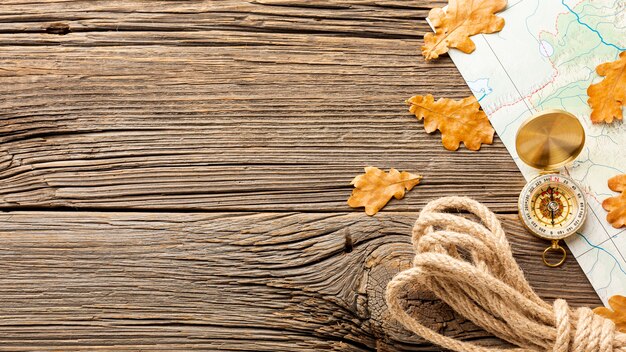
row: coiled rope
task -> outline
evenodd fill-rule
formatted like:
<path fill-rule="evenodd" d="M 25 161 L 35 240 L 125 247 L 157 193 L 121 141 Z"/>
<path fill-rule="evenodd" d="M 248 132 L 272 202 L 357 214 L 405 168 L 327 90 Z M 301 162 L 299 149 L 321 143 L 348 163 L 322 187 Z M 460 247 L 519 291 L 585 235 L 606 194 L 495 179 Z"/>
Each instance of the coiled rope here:
<path fill-rule="evenodd" d="M 462 352 L 525 351 L 585 352 L 590 351 L 626 351 L 626 334 L 616 331 L 614 323 L 594 313 L 587 307 L 570 309 L 565 300 L 557 299 L 552 306 L 544 301 L 532 290 L 512 256 L 511 250 L 499 220 L 487 207 L 467 197 L 445 197 L 431 202 L 423 209 L 413 229 L 412 241 L 416 255 L 411 268 L 400 273 L 387 285 L 386 299 L 391 315 L 409 330 L 433 343 L 452 350 Z M 444 336 L 422 325 L 402 307 L 401 298 L 408 287 L 418 287 L 428 289 L 457 312 L 492 334 L 519 347 L 508 349 L 485 347 Z M 447 212 L 451 210 L 468 212 L 476 216 L 481 223 Z"/>

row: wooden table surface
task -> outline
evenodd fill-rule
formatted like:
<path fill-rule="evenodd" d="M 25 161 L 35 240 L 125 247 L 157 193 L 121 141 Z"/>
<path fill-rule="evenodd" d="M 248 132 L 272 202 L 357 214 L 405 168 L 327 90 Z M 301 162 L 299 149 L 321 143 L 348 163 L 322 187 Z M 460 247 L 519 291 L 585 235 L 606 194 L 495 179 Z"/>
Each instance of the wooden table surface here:
<path fill-rule="evenodd" d="M 385 284 L 413 258 L 408 233 L 422 206 L 435 197 L 466 194 L 490 206 L 503 220 L 517 260 L 540 295 L 548 300 L 563 296 L 575 304 L 599 305 L 599 300 L 573 258 L 557 270 L 542 266 L 539 255 L 546 243 L 529 236 L 516 217 L 516 199 L 525 182 L 499 138 L 478 152 L 443 150 L 438 132 L 430 136 L 408 111 L 403 100 L 418 93 L 457 98 L 471 94 L 449 57 L 427 64 L 419 54 L 429 9 L 444 2 L 419 0 L 89 1 L 37 1 L 3 0 L 0 6 L 0 207 L 0 350 L 97 350 L 361 351 L 440 350 L 407 333 L 388 317 L 383 297 Z M 373 218 L 347 206 L 351 179 L 369 165 L 423 173 L 424 181 L 400 201 L 394 200 Z M 427 325 L 448 335 L 488 343 L 499 343 L 427 294 L 408 293 L 409 304 Z"/>

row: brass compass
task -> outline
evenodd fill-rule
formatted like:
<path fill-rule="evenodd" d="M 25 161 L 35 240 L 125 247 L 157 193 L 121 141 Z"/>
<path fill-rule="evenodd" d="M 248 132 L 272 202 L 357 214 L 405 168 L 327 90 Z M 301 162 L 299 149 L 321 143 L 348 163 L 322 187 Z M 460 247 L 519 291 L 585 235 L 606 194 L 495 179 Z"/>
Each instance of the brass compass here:
<path fill-rule="evenodd" d="M 544 264 L 551 267 L 557 267 L 563 264 L 566 258 L 566 251 L 559 243 L 559 241 L 577 232 L 583 224 L 587 213 L 587 204 L 580 186 L 569 177 L 559 173 L 559 168 L 574 160 L 584 148 L 585 133 L 580 121 L 573 115 L 563 110 L 546 110 L 535 115 L 521 125 L 516 136 L 516 149 L 520 159 L 528 165 L 541 170 L 540 174 L 525 185 L 521 192 L 518 202 L 519 215 L 526 228 L 535 235 L 553 243 L 544 250 L 542 257 Z M 560 253 L 560 260 L 556 262 L 548 262 L 547 255 L 551 252 Z"/>

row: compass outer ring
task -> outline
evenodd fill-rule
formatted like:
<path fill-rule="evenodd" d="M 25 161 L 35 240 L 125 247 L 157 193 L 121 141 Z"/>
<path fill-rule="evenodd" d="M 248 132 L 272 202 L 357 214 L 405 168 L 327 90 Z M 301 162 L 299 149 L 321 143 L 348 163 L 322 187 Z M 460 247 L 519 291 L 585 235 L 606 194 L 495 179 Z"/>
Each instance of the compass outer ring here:
<path fill-rule="evenodd" d="M 528 182 L 523 188 L 518 199 L 518 215 L 524 227 L 531 233 L 535 236 L 542 239 L 547 240 L 560 240 L 568 237 L 574 234 L 582 227 L 585 222 L 587 215 L 588 209 L 588 205 L 584 194 L 578 183 L 570 177 L 560 174 L 542 174 L 535 177 Z M 545 177 L 553 176 L 557 175 L 562 178 L 567 180 L 577 186 L 581 192 L 581 196 L 583 200 L 584 205 L 583 209 L 583 213 L 581 222 L 568 234 L 564 235 L 560 237 L 547 237 L 537 233 L 536 231 L 529 226 L 523 216 L 523 212 L 522 211 L 524 208 L 523 196 L 527 193 L 527 191 L 537 179 Z"/>

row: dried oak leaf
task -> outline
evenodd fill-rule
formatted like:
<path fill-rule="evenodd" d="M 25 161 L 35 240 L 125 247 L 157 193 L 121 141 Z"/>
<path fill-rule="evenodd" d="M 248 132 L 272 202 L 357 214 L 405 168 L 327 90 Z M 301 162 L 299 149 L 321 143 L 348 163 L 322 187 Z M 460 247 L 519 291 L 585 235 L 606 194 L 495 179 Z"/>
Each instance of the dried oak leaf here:
<path fill-rule="evenodd" d="M 626 225 L 626 174 L 622 174 L 613 177 L 608 180 L 608 187 L 615 192 L 622 192 L 619 195 L 605 199 L 602 204 L 603 208 L 608 212 L 607 217 L 607 221 L 612 224 L 613 227 L 618 228 Z"/>
<path fill-rule="evenodd" d="M 619 55 L 619 59 L 615 61 L 601 64 L 595 68 L 598 75 L 605 77 L 599 83 L 590 85 L 586 91 L 589 97 L 588 103 L 592 110 L 591 117 L 592 123 L 599 123 L 603 122 L 610 123 L 615 119 L 622 120 L 622 108 L 626 103 L 626 50 Z"/>
<path fill-rule="evenodd" d="M 380 209 L 384 207 L 391 198 L 402 199 L 405 193 L 405 189 L 409 191 L 420 182 L 422 176 L 406 172 L 400 172 L 392 167 L 388 173 L 375 167 L 365 167 L 365 174 L 359 175 L 354 178 L 351 183 L 355 186 L 351 196 L 348 200 L 348 205 L 354 208 L 359 207 L 365 207 L 366 214 L 371 216 L 377 213 Z"/>
<path fill-rule="evenodd" d="M 503 18 L 498 17 L 494 14 L 503 10 L 507 4 L 507 0 L 484 0 L 480 1 L 464 0 L 450 0 L 445 11 L 441 8 L 433 8 L 429 13 L 428 18 L 431 24 L 435 28 L 435 33 L 427 33 L 424 38 L 424 46 L 422 46 L 422 53 L 426 60 L 430 60 L 438 58 L 442 54 L 448 52 L 449 48 L 456 48 L 465 53 L 472 53 L 475 49 L 475 43 L 468 37 L 481 33 L 492 33 L 500 31 L 504 26 L 505 22 Z"/>
<path fill-rule="evenodd" d="M 442 142 L 444 147 L 449 150 L 457 150 L 462 141 L 468 150 L 479 150 L 482 143 L 491 144 L 493 140 L 494 131 L 485 113 L 481 110 L 478 102 L 474 96 L 467 97 L 461 100 L 455 100 L 444 98 L 435 101 L 432 95 L 429 94 L 425 96 L 414 96 L 407 100 L 407 104 L 410 105 L 409 111 L 414 114 L 420 120 L 424 119 L 424 127 L 427 133 L 433 132 L 438 129 L 442 134 Z"/>
<path fill-rule="evenodd" d="M 611 309 L 604 307 L 598 307 L 594 309 L 594 313 L 598 314 L 613 321 L 620 332 L 626 333 L 626 297 L 618 295 L 614 295 L 608 300 Z"/>

